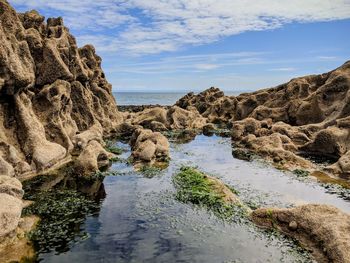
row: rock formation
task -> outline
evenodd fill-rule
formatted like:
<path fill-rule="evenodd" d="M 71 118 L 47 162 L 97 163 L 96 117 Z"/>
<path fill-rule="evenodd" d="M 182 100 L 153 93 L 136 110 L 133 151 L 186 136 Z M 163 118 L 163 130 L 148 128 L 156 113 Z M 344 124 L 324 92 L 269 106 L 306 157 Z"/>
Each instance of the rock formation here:
<path fill-rule="evenodd" d="M 135 161 L 138 161 L 151 163 L 155 161 L 166 161 L 169 155 L 169 142 L 165 136 L 158 132 L 153 132 L 152 130 L 139 128 L 139 129 L 135 130 L 130 140 L 130 142 L 132 149 L 132 155 Z"/>
<path fill-rule="evenodd" d="M 100 148 L 99 144 L 103 143 L 102 136 L 113 132 L 122 121 L 122 117 L 117 110 L 115 101 L 111 92 L 111 86 L 107 81 L 101 67 L 101 58 L 95 54 L 95 49 L 90 45 L 78 48 L 75 39 L 64 25 L 62 18 L 49 18 L 45 24 L 45 18 L 35 11 L 19 14 L 4 0 L 0 0 L 0 157 L 0 175 L 21 177 L 28 173 L 37 173 L 53 166 L 73 154 L 78 156 L 86 147 L 93 148 Z M 96 155 L 94 158 L 103 158 Z"/>
<path fill-rule="evenodd" d="M 253 211 L 251 216 L 252 220 L 259 225 L 268 228 L 276 228 L 286 234 L 295 238 L 312 250 L 315 257 L 319 262 L 338 262 L 336 263 L 350 262 L 350 215 L 344 213 L 335 207 L 324 205 L 305 205 L 294 208 L 287 209 L 267 208 L 260 209 Z M 324 261 L 324 255 L 328 258 Z"/>
<path fill-rule="evenodd" d="M 238 96 L 225 96 L 223 92 L 216 88 L 211 88 L 199 94 L 189 93 L 178 101 L 175 105 L 190 111 L 194 106 L 202 116 L 210 123 L 225 125 L 231 128 L 234 151 L 241 152 L 247 149 L 252 152 L 265 157 L 283 167 L 312 167 L 312 163 L 300 156 L 309 155 L 327 158 L 335 159 L 336 163 L 329 166 L 326 170 L 343 177 L 349 178 L 350 174 L 350 74 L 350 62 L 346 62 L 344 65 L 330 72 L 322 74 L 296 78 L 287 83 L 276 87 L 255 92 L 242 94 Z"/>
<path fill-rule="evenodd" d="M 185 109 L 176 106 L 170 107 L 157 107 L 149 108 L 139 112 L 135 113 L 130 113 L 126 115 L 125 121 L 133 125 L 139 125 L 154 131 L 176 130 L 191 129 L 201 129 L 206 124 L 207 120 L 199 114 L 196 108 L 192 107 Z"/>
<path fill-rule="evenodd" d="M 0 244 L 0 258 L 2 258 L 4 245 L 10 245 L 5 240 L 15 241 L 12 237 L 18 235 L 18 226 L 21 222 L 22 200 L 23 193 L 21 184 L 16 178 L 20 179 L 40 173 L 52 167 L 57 166 L 72 158 L 76 160 L 76 171 L 83 174 L 93 172 L 108 163 L 109 154 L 103 148 L 103 137 L 116 132 L 123 119 L 122 115 L 118 112 L 114 98 L 111 91 L 111 86 L 107 81 L 101 67 L 101 58 L 96 55 L 94 47 L 90 45 L 78 48 L 75 39 L 64 25 L 62 18 L 49 18 L 45 24 L 45 18 L 35 11 L 19 14 L 10 6 L 6 0 L 0 0 Z"/>

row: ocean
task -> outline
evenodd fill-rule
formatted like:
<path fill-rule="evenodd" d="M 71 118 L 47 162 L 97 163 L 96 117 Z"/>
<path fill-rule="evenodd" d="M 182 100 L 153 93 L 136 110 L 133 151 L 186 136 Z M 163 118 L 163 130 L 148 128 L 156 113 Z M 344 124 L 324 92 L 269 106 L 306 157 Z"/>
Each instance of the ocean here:
<path fill-rule="evenodd" d="M 116 99 L 118 106 L 131 105 L 155 105 L 157 104 L 166 106 L 170 105 L 174 105 L 179 99 L 188 93 L 188 92 L 151 92 L 113 92 L 113 94 Z M 237 95 L 241 92 L 225 92 L 225 95 Z"/>

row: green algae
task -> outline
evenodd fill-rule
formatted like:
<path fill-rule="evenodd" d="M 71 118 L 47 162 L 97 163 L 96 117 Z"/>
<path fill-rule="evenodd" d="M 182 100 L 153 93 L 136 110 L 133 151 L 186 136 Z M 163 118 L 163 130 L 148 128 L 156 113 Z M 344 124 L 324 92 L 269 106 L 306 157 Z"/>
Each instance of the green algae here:
<path fill-rule="evenodd" d="M 182 167 L 179 172 L 173 178 L 173 182 L 177 190 L 176 195 L 176 199 L 181 202 L 194 204 L 212 211 L 215 215 L 223 219 L 228 219 L 239 216 L 240 217 L 247 214 L 246 209 L 241 205 L 232 203 L 225 201 L 223 194 L 215 190 L 213 183 L 209 181 L 206 175 L 196 169 L 192 167 Z"/>
<path fill-rule="evenodd" d="M 38 215 L 41 219 L 35 230 L 31 231 L 28 238 L 32 241 L 37 252 L 42 253 L 48 252 L 54 249 L 56 252 L 63 252 L 69 249 L 69 242 L 73 240 L 86 238 L 87 233 L 81 232 L 80 226 L 84 221 L 86 216 L 94 214 L 99 211 L 99 203 L 74 190 L 58 190 L 56 189 L 37 193 L 31 200 L 35 202 L 23 210 L 23 216 L 34 215 Z"/>
<path fill-rule="evenodd" d="M 125 150 L 115 145 L 116 144 L 112 141 L 106 141 L 105 144 L 105 148 L 107 151 L 112 153 L 118 155 L 122 154 L 124 151 Z"/>
<path fill-rule="evenodd" d="M 293 174 L 294 174 L 298 177 L 308 177 L 310 175 L 309 171 L 304 170 L 300 169 L 295 169 L 294 171 L 293 169 Z"/>

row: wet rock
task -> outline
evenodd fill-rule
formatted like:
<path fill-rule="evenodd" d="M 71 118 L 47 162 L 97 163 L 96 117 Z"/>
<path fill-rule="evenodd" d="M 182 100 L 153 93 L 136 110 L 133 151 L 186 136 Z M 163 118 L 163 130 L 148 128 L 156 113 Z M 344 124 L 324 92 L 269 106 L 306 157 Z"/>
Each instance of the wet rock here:
<path fill-rule="evenodd" d="M 12 177 L 4 176 L 0 176 L 0 243 L 11 234 L 14 233 L 17 227 L 20 220 L 23 203 L 22 202 L 23 192 L 22 188 L 22 184 L 16 179 Z"/>
<path fill-rule="evenodd" d="M 207 136 L 210 136 L 214 134 L 216 130 L 216 126 L 214 125 L 215 124 L 209 123 L 203 126 L 203 134 Z"/>

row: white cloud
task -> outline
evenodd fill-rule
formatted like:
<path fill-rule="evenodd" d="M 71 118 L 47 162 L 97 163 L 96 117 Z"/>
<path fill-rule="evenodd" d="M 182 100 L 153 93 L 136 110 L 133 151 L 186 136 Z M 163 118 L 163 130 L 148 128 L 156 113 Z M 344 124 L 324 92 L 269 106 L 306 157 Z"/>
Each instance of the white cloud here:
<path fill-rule="evenodd" d="M 110 1 L 104 0 L 88 0 L 84 1 L 70 0 L 11 0 L 9 1 L 21 9 L 29 9 L 36 8 L 47 14 L 62 15 L 69 27 L 86 33 L 78 37 L 81 43 L 89 40 L 101 51 L 116 51 L 137 54 L 153 54 L 168 51 L 173 51 L 188 45 L 197 45 L 214 42 L 224 37 L 233 35 L 248 31 L 266 30 L 280 27 L 293 21 L 306 22 L 325 21 L 350 18 L 350 0 L 292 0 L 288 1 L 274 0 L 164 0 L 114 0 Z M 97 37 L 91 30 L 99 32 Z"/>
<path fill-rule="evenodd" d="M 277 71 L 288 72 L 295 71 L 298 69 L 291 67 L 282 67 L 280 68 L 275 68 L 268 70 L 271 71 Z"/>
<path fill-rule="evenodd" d="M 317 59 L 322 60 L 329 61 L 333 61 L 339 59 L 335 56 L 317 56 Z"/>
<path fill-rule="evenodd" d="M 196 69 L 203 70 L 211 70 L 219 68 L 219 65 L 213 64 L 197 64 L 194 66 Z"/>

